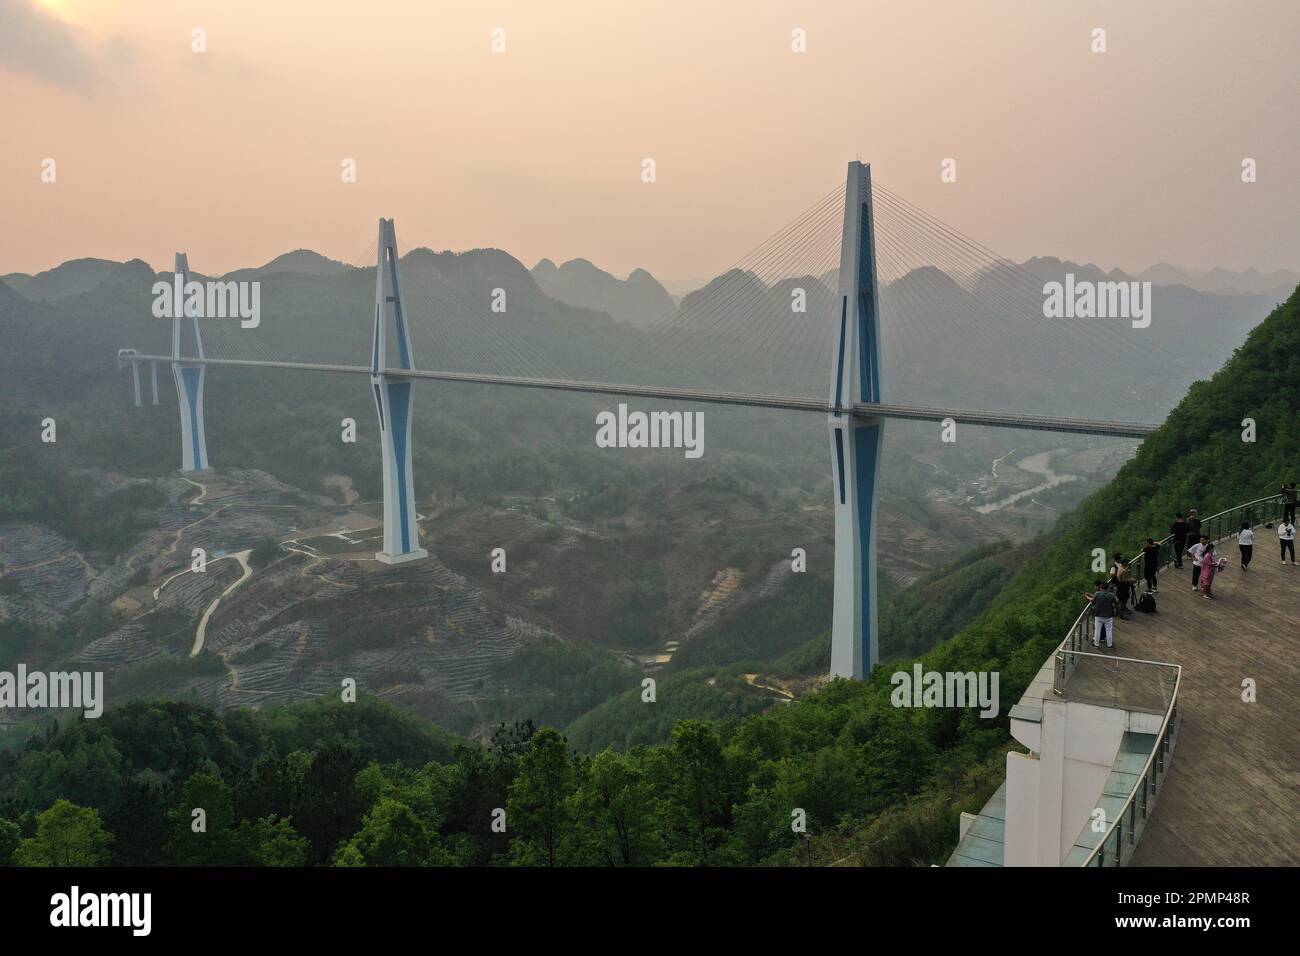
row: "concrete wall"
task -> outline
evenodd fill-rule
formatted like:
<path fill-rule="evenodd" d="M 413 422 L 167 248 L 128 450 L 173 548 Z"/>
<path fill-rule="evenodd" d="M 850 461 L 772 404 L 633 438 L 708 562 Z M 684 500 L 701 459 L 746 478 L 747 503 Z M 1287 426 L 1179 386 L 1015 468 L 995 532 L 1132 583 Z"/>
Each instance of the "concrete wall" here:
<path fill-rule="evenodd" d="M 1100 797 L 1130 719 L 1126 710 L 1044 699 L 1039 753 L 1028 755 L 1012 752 L 1007 756 L 1007 818 L 1005 838 L 1005 864 L 1009 866 L 1059 866 L 1090 819 Z"/>
<path fill-rule="evenodd" d="M 1013 751 L 1007 753 L 1006 778 L 1006 821 L 1004 833 L 1004 866 L 1037 866 L 1038 834 L 1037 830 L 1039 787 L 1039 760 L 1036 756 Z"/>

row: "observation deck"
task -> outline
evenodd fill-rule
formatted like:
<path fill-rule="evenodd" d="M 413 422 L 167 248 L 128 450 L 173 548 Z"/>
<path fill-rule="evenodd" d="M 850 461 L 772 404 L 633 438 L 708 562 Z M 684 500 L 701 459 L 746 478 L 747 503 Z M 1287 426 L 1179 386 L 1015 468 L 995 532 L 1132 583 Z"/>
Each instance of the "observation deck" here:
<path fill-rule="evenodd" d="M 1157 596 L 1159 613 L 1115 621 L 1115 650 L 1093 650 L 1091 609 L 1087 606 L 1010 714 L 1012 734 L 1030 753 L 1008 752 L 1006 781 L 977 815 L 963 814 L 960 840 L 948 866 L 1058 865 L 1063 866 L 1260 866 L 1300 864 L 1300 566 L 1281 565 L 1275 527 L 1281 509 L 1276 499 L 1262 499 L 1207 518 L 1203 526 L 1229 564 L 1215 579 L 1213 601 L 1192 592 L 1190 560 L 1177 570 L 1166 540 Z M 1241 572 L 1235 530 L 1245 520 L 1254 526 L 1256 544 L 1249 572 Z"/>

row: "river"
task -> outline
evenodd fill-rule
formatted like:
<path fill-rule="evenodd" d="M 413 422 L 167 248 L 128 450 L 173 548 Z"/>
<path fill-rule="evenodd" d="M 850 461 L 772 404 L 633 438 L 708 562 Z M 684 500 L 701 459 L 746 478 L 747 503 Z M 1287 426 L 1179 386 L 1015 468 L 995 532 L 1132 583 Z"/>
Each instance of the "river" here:
<path fill-rule="evenodd" d="M 1004 509 L 1020 500 L 1069 481 L 1077 480 L 1078 476 L 1066 474 L 1058 474 L 1049 466 L 1050 456 L 1066 450 L 1058 449 L 1053 451 L 1043 452 L 1028 456 L 1016 463 L 1016 468 L 1040 476 L 1044 479 L 1042 483 L 998 501 L 978 506 L 975 510 L 981 514 L 987 514 Z M 998 459 L 993 468 L 996 475 L 996 464 L 1003 459 Z"/>

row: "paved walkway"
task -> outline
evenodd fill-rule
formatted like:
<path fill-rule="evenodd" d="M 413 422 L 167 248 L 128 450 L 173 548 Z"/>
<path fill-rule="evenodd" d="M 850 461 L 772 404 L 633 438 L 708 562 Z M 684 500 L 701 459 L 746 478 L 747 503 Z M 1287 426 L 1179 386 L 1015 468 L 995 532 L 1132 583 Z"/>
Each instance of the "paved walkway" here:
<path fill-rule="evenodd" d="M 1190 569 L 1167 568 L 1160 576 L 1159 613 L 1116 623 L 1117 655 L 1177 663 L 1183 666 L 1180 706 L 1182 725 L 1170 772 L 1132 861 L 1132 866 L 1245 866 L 1300 865 L 1300 566 L 1280 565 L 1270 531 L 1260 527 L 1253 568 L 1245 574 L 1236 566 L 1237 550 L 1233 538 L 1220 543 L 1220 550 L 1233 563 L 1215 579 L 1213 602 L 1191 592 Z M 1242 702 L 1243 680 L 1254 680 L 1256 702 Z"/>

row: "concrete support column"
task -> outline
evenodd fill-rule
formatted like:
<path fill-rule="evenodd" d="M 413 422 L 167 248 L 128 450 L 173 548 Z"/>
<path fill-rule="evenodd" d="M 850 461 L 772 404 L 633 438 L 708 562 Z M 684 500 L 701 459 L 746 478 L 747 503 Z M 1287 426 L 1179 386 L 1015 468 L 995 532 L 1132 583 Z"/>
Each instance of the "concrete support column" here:
<path fill-rule="evenodd" d="M 205 378 L 205 366 L 191 364 L 173 363 L 173 374 L 177 386 L 182 440 L 182 462 L 180 470 L 186 473 L 200 472 L 209 470 L 206 448 L 203 403 L 203 390 Z"/>
<path fill-rule="evenodd" d="M 389 325 L 391 320 L 398 369 L 412 369 L 412 351 L 402 303 L 397 270 L 398 258 L 393 221 L 381 219 L 379 225 L 374 335 L 373 334 L 371 379 L 381 434 L 383 477 L 383 550 L 375 554 L 376 559 L 391 565 L 426 557 L 428 552 L 420 546 L 415 504 L 412 465 L 412 380 L 389 374 Z"/>
<path fill-rule="evenodd" d="M 876 570 L 877 538 L 877 495 L 884 420 L 853 418 L 848 412 L 856 402 L 881 402 L 879 316 L 871 193 L 870 166 L 853 161 L 848 168 L 839 286 L 840 312 L 832 372 L 830 427 L 835 518 L 835 551 L 831 675 L 856 679 L 868 677 L 879 657 Z"/>
<path fill-rule="evenodd" d="M 205 366 L 199 363 L 187 362 L 182 359 L 183 299 L 173 303 L 173 325 L 172 370 L 177 389 L 182 441 L 182 455 L 181 472 L 188 473 L 207 471 L 210 467 L 206 447 L 203 401 Z M 193 357 L 201 360 L 205 357 L 197 316 L 191 316 L 193 343 Z M 189 282 L 187 254 L 177 253 L 175 259 L 175 271 L 181 278 L 181 289 Z"/>

